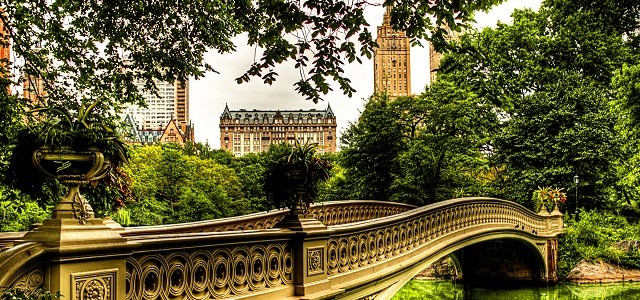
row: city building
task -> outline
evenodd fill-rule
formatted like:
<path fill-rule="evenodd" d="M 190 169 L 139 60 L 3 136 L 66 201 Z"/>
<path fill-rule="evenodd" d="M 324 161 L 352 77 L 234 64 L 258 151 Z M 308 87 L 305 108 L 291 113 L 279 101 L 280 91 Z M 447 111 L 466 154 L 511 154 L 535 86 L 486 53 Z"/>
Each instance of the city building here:
<path fill-rule="evenodd" d="M 137 123 L 135 119 L 132 115 L 125 115 L 123 122 L 123 138 L 125 142 L 129 144 L 146 145 L 150 145 L 162 143 L 175 143 L 182 145 L 190 141 L 194 142 L 194 128 L 192 123 L 184 126 L 175 118 L 163 126 L 155 129 L 146 129 L 139 125 Z"/>
<path fill-rule="evenodd" d="M 31 74 L 24 72 L 23 77 L 23 97 L 28 100 L 31 104 L 36 104 L 45 105 L 46 101 L 47 92 L 45 90 L 44 81 L 41 76 Z"/>
<path fill-rule="evenodd" d="M 188 89 L 189 85 L 188 81 L 184 82 L 175 81 L 174 83 L 159 81 L 154 81 L 158 89 L 157 94 L 144 90 L 144 81 L 137 81 L 136 84 L 146 102 L 147 107 L 142 107 L 135 105 L 130 106 L 124 110 L 124 115 L 132 115 L 138 126 L 145 130 L 163 130 L 166 125 L 176 117 L 181 129 L 186 130 L 189 120 L 189 94 Z"/>
<path fill-rule="evenodd" d="M 190 122 L 189 113 L 189 79 L 185 82 L 176 82 L 175 87 L 175 117 L 178 123 L 182 126 L 186 125 Z"/>
<path fill-rule="evenodd" d="M 266 151 L 273 144 L 285 143 L 294 144 L 296 141 L 303 144 L 308 143 L 316 143 L 320 145 L 319 153 L 328 153 L 336 151 L 336 118 L 329 104 L 326 110 L 315 110 L 317 109 L 288 111 L 272 110 L 249 110 L 243 109 L 232 111 L 226 106 L 220 118 L 220 140 L 221 148 L 229 151 L 236 156 L 241 156 L 247 153 L 255 153 Z"/>
<path fill-rule="evenodd" d="M 383 21 L 382 26 L 378 26 L 376 42 L 378 47 L 374 49 L 374 92 L 379 93 L 386 92 L 392 98 L 399 96 L 407 96 L 411 95 L 410 49 L 410 40 L 403 31 L 397 31 L 392 28 L 390 21 L 390 7 L 387 8 L 383 16 Z"/>
<path fill-rule="evenodd" d="M 8 68 L 11 60 L 10 53 L 10 46 L 11 40 L 7 29 L 4 25 L 4 22 L 0 21 L 0 76 L 9 76 L 9 72 Z M 7 18 L 7 14 L 0 7 L 0 13 L 6 21 Z M 7 92 L 11 93 L 11 87 L 7 84 Z"/>
<path fill-rule="evenodd" d="M 4 26 L 4 22 L 0 21 L 0 62 L 3 66 L 7 66 L 7 63 L 10 62 L 10 39 L 8 31 Z M 5 19 L 9 16 L 0 8 L 0 13 Z"/>
<path fill-rule="evenodd" d="M 440 67 L 440 62 L 442 58 L 442 53 L 439 52 L 434 48 L 433 43 L 429 43 L 430 63 L 430 84 L 436 81 L 438 71 Z M 459 36 L 458 32 L 452 30 L 446 25 L 447 37 L 447 41 L 454 40 L 459 40 Z"/>

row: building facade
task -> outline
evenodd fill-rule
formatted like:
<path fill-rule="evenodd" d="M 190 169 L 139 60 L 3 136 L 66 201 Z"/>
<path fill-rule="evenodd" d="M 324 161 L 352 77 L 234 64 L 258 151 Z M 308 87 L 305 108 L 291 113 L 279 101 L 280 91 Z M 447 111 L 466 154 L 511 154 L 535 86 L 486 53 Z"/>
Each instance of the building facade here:
<path fill-rule="evenodd" d="M 5 28 L 4 23 L 0 21 L 0 62 L 2 66 L 7 67 L 10 60 L 10 42 L 11 42 L 8 30 Z M 2 14 L 4 19 L 8 18 L 7 14 L 0 7 L 0 14 Z"/>
<path fill-rule="evenodd" d="M 189 79 L 185 82 L 177 81 L 175 85 L 175 118 L 182 127 L 190 122 L 189 109 Z"/>
<path fill-rule="evenodd" d="M 437 78 L 437 73 L 440 67 L 440 62 L 442 58 L 442 53 L 439 52 L 434 48 L 433 43 L 429 42 L 429 50 L 430 58 L 429 56 L 430 64 L 430 84 L 435 82 Z M 447 25 L 445 28 L 447 32 L 447 41 L 454 40 L 456 41 L 459 40 L 459 36 L 458 32 L 451 30 Z"/>
<path fill-rule="evenodd" d="M 143 130 L 161 130 L 176 117 L 181 127 L 187 126 L 189 119 L 189 91 L 188 93 L 189 82 L 171 82 L 154 81 L 158 90 L 158 94 L 152 93 L 144 90 L 144 82 L 139 80 L 136 84 L 146 102 L 147 107 L 142 107 L 135 105 L 131 106 L 124 110 L 124 115 L 132 115 L 139 127 L 140 125 Z"/>
<path fill-rule="evenodd" d="M 130 115 L 125 115 L 123 122 L 123 139 L 127 144 L 144 145 L 150 145 L 168 143 L 175 143 L 180 145 L 184 145 L 188 142 L 194 142 L 194 128 L 192 124 L 183 125 L 175 118 L 160 128 L 156 129 L 146 129 L 136 123 L 134 117 Z"/>
<path fill-rule="evenodd" d="M 386 12 L 384 13 L 382 25 L 377 27 L 377 35 L 376 42 L 378 47 L 374 49 L 374 93 L 380 93 L 386 92 L 392 98 L 411 95 L 410 49 L 410 40 L 403 31 L 397 31 L 392 28 L 390 20 L 390 7 L 387 7 Z"/>
<path fill-rule="evenodd" d="M 0 76 L 9 76 L 9 68 L 11 60 L 10 53 L 10 47 L 11 41 L 8 30 L 5 28 L 4 23 L 0 21 Z M 8 18 L 7 14 L 0 7 L 0 13 L 6 21 L 7 17 Z M 11 88 L 8 84 L 7 88 L 7 92 L 11 93 Z"/>
<path fill-rule="evenodd" d="M 39 76 L 30 74 L 25 72 L 23 75 L 23 90 L 23 97 L 28 100 L 31 104 L 38 105 L 45 105 L 46 103 L 47 92 L 45 91 L 44 80 Z"/>
<path fill-rule="evenodd" d="M 289 143 L 293 145 L 296 141 L 303 144 L 308 143 L 316 143 L 320 146 L 319 153 L 329 153 L 336 152 L 336 118 L 329 104 L 326 110 L 318 110 L 314 109 L 306 110 L 282 111 L 278 110 L 274 111 L 252 110 L 241 109 L 232 111 L 226 106 L 220 118 L 220 139 L 221 149 L 228 150 L 236 156 L 241 156 L 248 153 L 256 153 L 268 150 L 271 144 Z"/>

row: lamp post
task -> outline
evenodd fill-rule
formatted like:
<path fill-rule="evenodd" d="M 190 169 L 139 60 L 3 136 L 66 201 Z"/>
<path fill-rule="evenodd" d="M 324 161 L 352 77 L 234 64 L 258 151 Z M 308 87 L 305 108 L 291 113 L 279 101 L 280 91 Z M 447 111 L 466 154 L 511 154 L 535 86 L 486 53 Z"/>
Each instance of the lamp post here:
<path fill-rule="evenodd" d="M 580 181 L 579 177 L 580 176 L 576 175 L 572 178 L 574 179 L 575 186 L 576 200 L 575 213 L 577 216 L 578 212 L 578 185 Z"/>

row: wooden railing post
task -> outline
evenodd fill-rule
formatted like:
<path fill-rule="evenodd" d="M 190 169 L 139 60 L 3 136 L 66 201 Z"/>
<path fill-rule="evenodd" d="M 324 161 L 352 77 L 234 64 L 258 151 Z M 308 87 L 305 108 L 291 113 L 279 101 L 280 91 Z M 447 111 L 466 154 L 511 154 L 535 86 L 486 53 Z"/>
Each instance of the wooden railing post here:
<path fill-rule="evenodd" d="M 307 296 L 314 295 L 310 298 L 320 298 L 329 297 L 333 294 L 339 294 L 343 290 L 332 290 L 330 282 L 327 275 L 327 242 L 332 232 L 321 222 L 310 216 L 302 214 L 290 214 L 275 226 L 286 229 L 296 232 L 292 245 L 293 249 L 294 265 L 293 276 L 295 296 Z"/>

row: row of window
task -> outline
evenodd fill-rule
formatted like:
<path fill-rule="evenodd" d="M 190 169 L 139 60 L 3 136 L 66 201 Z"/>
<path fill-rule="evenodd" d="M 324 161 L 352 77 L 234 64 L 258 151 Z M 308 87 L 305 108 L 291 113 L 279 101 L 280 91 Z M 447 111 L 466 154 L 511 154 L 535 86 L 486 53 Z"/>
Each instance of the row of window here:
<path fill-rule="evenodd" d="M 299 127 L 285 127 L 281 126 L 267 127 L 259 127 L 261 126 L 255 127 L 250 126 L 240 127 L 231 127 L 225 126 L 224 129 L 225 132 L 232 131 L 242 131 L 246 132 L 249 131 L 266 133 L 275 132 L 324 132 L 326 131 L 330 133 L 332 132 L 332 127 L 309 126 Z M 231 130 L 228 129 L 231 128 Z"/>
<path fill-rule="evenodd" d="M 242 119 L 237 118 L 233 119 L 233 124 L 335 124 L 335 119 L 328 118 L 326 119 L 296 119 L 286 119 L 288 120 L 279 119 L 272 120 L 266 119 L 247 119 L 249 118 Z M 226 124 L 231 123 L 230 119 L 223 119 L 221 123 Z"/>

